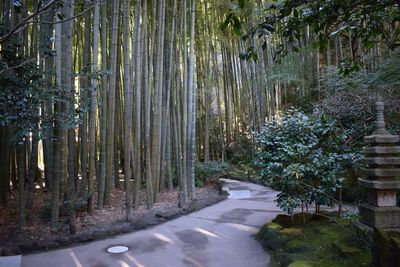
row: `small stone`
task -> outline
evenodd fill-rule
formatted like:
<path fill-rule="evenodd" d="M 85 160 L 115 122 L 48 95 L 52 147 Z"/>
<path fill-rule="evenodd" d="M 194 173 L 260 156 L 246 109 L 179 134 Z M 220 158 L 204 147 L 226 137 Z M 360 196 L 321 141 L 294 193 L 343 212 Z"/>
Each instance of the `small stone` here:
<path fill-rule="evenodd" d="M 167 220 L 173 219 L 177 217 L 181 214 L 181 211 L 178 209 L 172 209 L 170 210 L 164 211 L 160 211 L 156 213 L 156 216 L 161 218 L 165 218 Z"/>
<path fill-rule="evenodd" d="M 77 238 L 79 242 L 86 242 L 91 241 L 95 239 L 94 236 L 94 232 L 86 232 L 88 233 L 84 233 L 78 236 Z"/>
<path fill-rule="evenodd" d="M 64 246 L 68 245 L 72 243 L 71 240 L 71 238 L 61 237 L 59 238 L 54 241 L 60 244 L 60 246 Z"/>
<path fill-rule="evenodd" d="M 158 221 L 161 223 L 166 222 L 164 221 L 168 221 L 166 220 L 168 219 L 161 217 L 157 219 L 159 220 Z"/>
<path fill-rule="evenodd" d="M 27 253 L 31 252 L 35 250 L 36 242 L 35 242 L 32 240 L 26 240 L 25 242 L 19 245 L 19 248 L 22 253 Z"/>
<path fill-rule="evenodd" d="M 124 223 L 121 228 L 121 230 L 123 233 L 127 233 L 131 231 L 132 229 L 131 224 L 129 223 Z"/>
<path fill-rule="evenodd" d="M 37 249 L 40 250 L 47 250 L 56 248 L 60 246 L 60 244 L 55 241 L 45 240 L 41 241 L 38 241 L 36 245 Z"/>
<path fill-rule="evenodd" d="M 133 222 L 131 222 L 131 226 L 135 229 L 138 230 L 146 228 L 150 226 L 156 225 L 159 224 L 159 221 L 157 217 L 155 216 L 145 216 Z"/>

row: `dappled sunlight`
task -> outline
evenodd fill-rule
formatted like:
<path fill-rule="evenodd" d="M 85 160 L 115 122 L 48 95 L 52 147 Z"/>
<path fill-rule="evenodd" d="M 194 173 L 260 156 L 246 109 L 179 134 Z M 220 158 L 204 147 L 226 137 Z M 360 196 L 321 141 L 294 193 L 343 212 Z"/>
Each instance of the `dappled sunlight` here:
<path fill-rule="evenodd" d="M 235 224 L 231 223 L 227 225 L 229 225 L 229 226 L 238 230 L 245 231 L 245 232 L 249 232 L 253 233 L 258 231 L 258 228 L 257 228 L 253 226 L 246 225 L 240 224 Z"/>
<path fill-rule="evenodd" d="M 75 267 L 83 267 L 83 266 L 78 259 L 75 254 L 72 250 L 73 249 L 69 249 L 69 254 L 71 258 L 75 265 Z"/>
<path fill-rule="evenodd" d="M 220 238 L 220 237 L 209 231 L 198 227 L 195 228 L 196 231 L 208 236 L 216 238 Z"/>
<path fill-rule="evenodd" d="M 154 233 L 153 235 L 157 238 L 163 241 L 167 242 L 171 244 L 175 244 L 173 243 L 175 242 L 166 236 L 162 234 L 158 233 Z"/>
<path fill-rule="evenodd" d="M 123 255 L 129 260 L 134 263 L 137 267 L 146 267 L 146 266 L 138 262 L 139 261 L 135 259 L 135 258 L 128 254 Z"/>

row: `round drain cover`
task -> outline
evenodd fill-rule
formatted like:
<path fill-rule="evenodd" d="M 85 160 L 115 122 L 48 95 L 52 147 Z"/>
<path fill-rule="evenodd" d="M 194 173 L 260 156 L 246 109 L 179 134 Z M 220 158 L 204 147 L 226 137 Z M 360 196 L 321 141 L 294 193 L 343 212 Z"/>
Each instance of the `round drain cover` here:
<path fill-rule="evenodd" d="M 130 249 L 126 246 L 112 246 L 107 249 L 107 252 L 115 254 L 123 253 L 129 250 Z"/>

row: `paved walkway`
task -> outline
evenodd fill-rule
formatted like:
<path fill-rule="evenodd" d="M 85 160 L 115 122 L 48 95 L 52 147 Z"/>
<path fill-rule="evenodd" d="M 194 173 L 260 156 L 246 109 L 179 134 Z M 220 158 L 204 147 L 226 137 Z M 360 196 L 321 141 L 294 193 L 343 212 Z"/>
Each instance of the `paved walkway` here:
<path fill-rule="evenodd" d="M 210 267 L 264 267 L 269 265 L 269 257 L 253 236 L 264 223 L 273 219 L 280 211 L 273 202 L 276 192 L 259 185 L 231 180 L 223 179 L 225 189 L 229 190 L 230 196 L 227 200 L 193 213 L 167 222 L 149 229 L 136 232 L 69 248 L 31 255 L 22 256 L 22 267 L 176 267 L 184 266 L 195 267 L 205 266 Z M 127 252 L 119 254 L 111 254 L 105 251 L 113 245 L 122 245 L 130 248 Z"/>

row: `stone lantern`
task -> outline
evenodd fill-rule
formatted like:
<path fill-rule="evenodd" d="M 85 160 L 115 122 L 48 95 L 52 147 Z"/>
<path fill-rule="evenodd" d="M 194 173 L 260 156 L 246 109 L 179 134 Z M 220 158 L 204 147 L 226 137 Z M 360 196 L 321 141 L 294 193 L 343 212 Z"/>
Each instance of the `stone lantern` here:
<path fill-rule="evenodd" d="M 385 130 L 384 112 L 384 106 L 383 102 L 376 102 L 377 115 L 376 124 L 376 130 L 372 135 L 364 137 L 364 141 L 366 145 L 364 149 L 366 167 L 363 171 L 365 175 L 365 179 L 359 178 L 359 184 L 368 189 L 368 203 L 359 206 L 359 213 L 361 217 L 361 221 L 370 226 L 385 229 L 400 229 L 400 207 L 397 206 L 397 198 L 396 200 L 397 191 L 400 187 L 400 151 L 399 136 L 390 134 Z"/>

